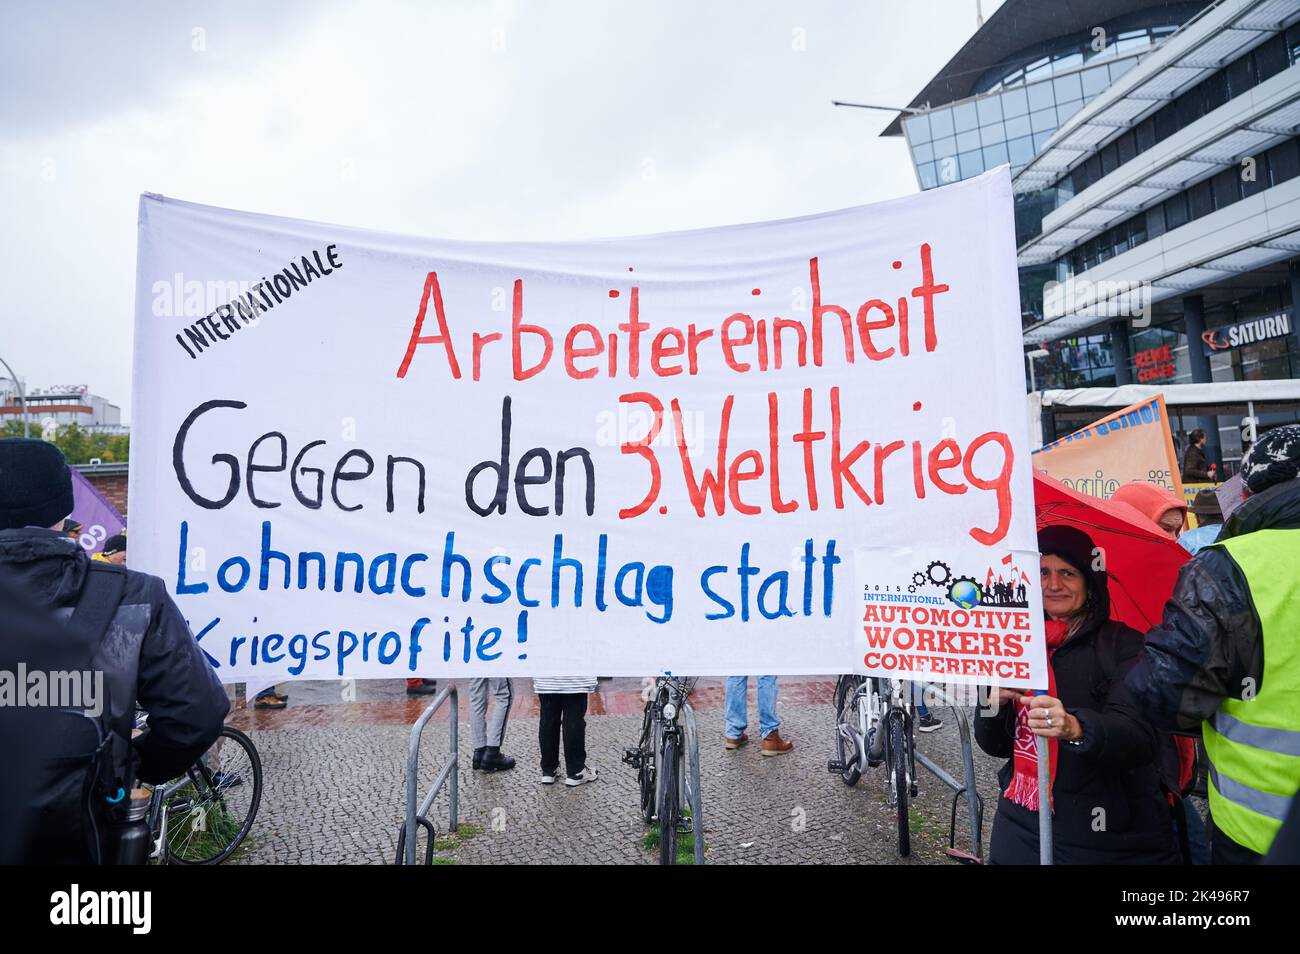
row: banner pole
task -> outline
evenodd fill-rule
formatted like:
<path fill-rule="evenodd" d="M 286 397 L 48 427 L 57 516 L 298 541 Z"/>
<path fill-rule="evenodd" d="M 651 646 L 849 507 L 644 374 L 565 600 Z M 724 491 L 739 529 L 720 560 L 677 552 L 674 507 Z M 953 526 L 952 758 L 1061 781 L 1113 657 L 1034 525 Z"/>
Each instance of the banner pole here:
<path fill-rule="evenodd" d="M 1036 747 L 1038 780 L 1040 865 L 1053 865 L 1051 794 L 1050 750 L 1049 740 L 1038 735 L 1035 739 Z M 1035 690 L 1033 695 L 1044 695 L 1043 690 Z"/>

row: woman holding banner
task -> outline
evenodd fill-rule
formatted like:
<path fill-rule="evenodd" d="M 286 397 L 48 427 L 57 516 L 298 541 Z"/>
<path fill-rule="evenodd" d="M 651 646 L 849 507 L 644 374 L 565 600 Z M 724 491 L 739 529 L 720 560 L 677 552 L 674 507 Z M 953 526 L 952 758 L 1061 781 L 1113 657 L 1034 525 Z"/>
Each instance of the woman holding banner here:
<path fill-rule="evenodd" d="M 1047 621 L 1050 689 L 1043 696 L 1001 687 L 990 689 L 990 707 L 976 719 L 976 741 L 988 755 L 1009 758 L 999 774 L 1000 795 L 991 838 L 991 864 L 1036 864 L 1039 859 L 1037 736 L 1049 740 L 1054 859 L 1057 864 L 1174 864 L 1180 861 L 1156 765 L 1158 732 L 1138 713 L 1123 678 L 1143 650 L 1143 638 L 1138 632 L 1111 618 L 1106 571 L 1095 568 L 1093 540 L 1081 530 L 1066 526 L 1049 526 L 1039 532 L 1043 602 Z"/>

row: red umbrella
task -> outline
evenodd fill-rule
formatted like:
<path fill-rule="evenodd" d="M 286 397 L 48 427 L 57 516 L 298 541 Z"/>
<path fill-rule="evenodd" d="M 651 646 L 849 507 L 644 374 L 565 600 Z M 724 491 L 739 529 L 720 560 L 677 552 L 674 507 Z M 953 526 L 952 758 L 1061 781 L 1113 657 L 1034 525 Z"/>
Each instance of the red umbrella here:
<path fill-rule="evenodd" d="M 1122 621 L 1144 634 L 1161 621 L 1164 605 L 1172 593 L 1180 569 L 1190 558 L 1190 554 L 1144 515 L 1129 505 L 1078 493 L 1045 473 L 1034 470 L 1035 504 L 1038 529 L 1054 525 L 1073 526 L 1088 534 L 1102 551 L 1108 576 L 1112 618 Z"/>

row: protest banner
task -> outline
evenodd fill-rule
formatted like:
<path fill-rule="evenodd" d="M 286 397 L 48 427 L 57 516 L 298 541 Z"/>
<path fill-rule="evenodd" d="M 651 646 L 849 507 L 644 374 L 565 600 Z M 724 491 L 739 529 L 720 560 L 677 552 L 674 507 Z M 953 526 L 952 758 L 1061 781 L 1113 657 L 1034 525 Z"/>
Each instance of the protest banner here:
<path fill-rule="evenodd" d="M 1182 497 L 1183 492 L 1178 463 L 1163 395 L 1123 408 L 1061 439 L 1047 444 L 1033 453 L 1032 465 L 1079 492 L 1107 499 L 1122 485 L 1135 481 L 1152 482 Z"/>
<path fill-rule="evenodd" d="M 222 679 L 262 684 L 298 677 L 832 673 L 872 669 L 952 681 L 1038 683 L 1044 678 L 1033 497 L 1025 428 L 1010 183 L 1006 169 L 906 199 L 795 219 L 635 238 L 583 242 L 487 243 L 414 238 L 213 208 L 145 194 L 140 203 L 132 473 L 132 565 L 164 577 Z"/>
<path fill-rule="evenodd" d="M 74 504 L 71 518 L 82 525 L 77 542 L 90 554 L 100 553 L 107 538 L 125 532 L 125 522 L 116 509 L 80 472 L 75 466 L 71 468 Z"/>

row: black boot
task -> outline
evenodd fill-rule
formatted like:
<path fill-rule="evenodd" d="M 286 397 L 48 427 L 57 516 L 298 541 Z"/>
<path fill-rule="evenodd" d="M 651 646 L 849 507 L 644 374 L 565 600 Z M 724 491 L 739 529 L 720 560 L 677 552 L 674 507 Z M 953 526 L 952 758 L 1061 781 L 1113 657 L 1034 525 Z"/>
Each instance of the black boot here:
<path fill-rule="evenodd" d="M 473 770 L 480 770 L 482 767 L 483 756 L 486 750 L 486 747 L 478 747 L 473 750 L 472 766 Z"/>
<path fill-rule="evenodd" d="M 482 770 L 490 772 L 512 770 L 515 766 L 515 759 L 501 754 L 500 747 L 489 746 L 484 751 L 480 766 Z"/>

